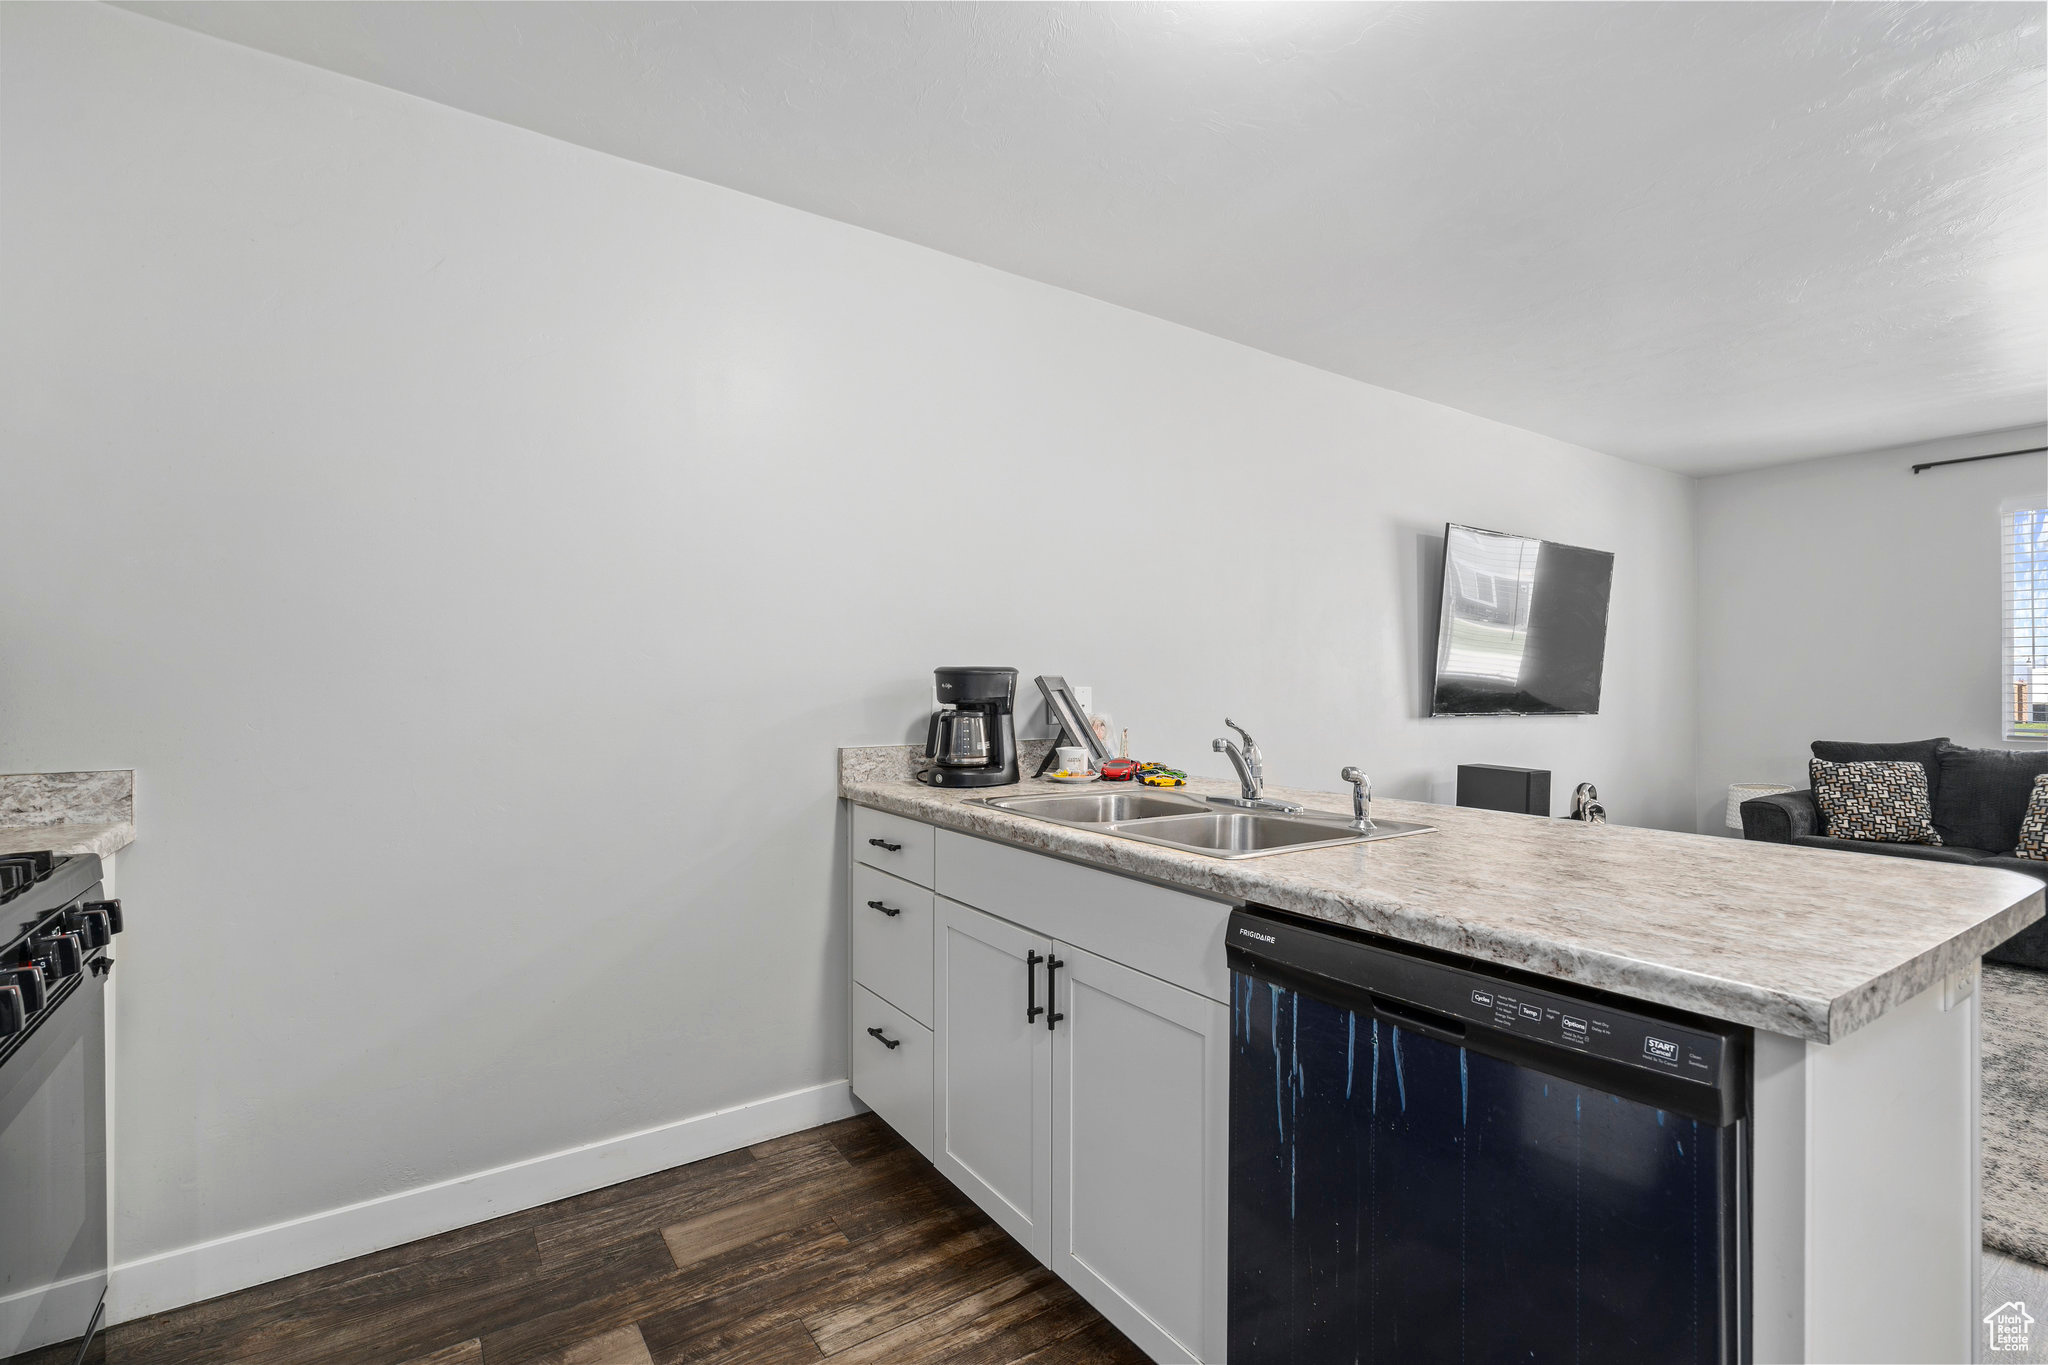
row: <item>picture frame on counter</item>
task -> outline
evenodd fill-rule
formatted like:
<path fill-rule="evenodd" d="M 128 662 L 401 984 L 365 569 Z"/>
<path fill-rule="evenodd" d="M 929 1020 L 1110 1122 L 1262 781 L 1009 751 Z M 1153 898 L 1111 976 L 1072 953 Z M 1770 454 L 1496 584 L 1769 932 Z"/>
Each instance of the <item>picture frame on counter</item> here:
<path fill-rule="evenodd" d="M 1065 678 L 1057 675 L 1038 675 L 1035 681 L 1045 700 L 1047 711 L 1060 728 L 1061 734 L 1055 737 L 1054 746 L 1070 745 L 1086 748 L 1093 766 L 1099 767 L 1102 762 L 1112 756 L 1109 747 L 1097 733 Z M 1046 762 L 1052 762 L 1052 752 L 1048 751 Z M 1038 776 L 1047 769 L 1042 763 Z"/>

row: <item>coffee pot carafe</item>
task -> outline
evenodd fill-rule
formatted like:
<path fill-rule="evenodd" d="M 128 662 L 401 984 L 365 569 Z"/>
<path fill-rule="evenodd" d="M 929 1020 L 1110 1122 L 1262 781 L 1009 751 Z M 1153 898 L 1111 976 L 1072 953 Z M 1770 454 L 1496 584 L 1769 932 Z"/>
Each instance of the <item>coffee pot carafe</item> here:
<path fill-rule="evenodd" d="M 932 715 L 928 734 L 926 756 L 942 766 L 954 768 L 983 768 L 987 766 L 991 747 L 991 738 L 987 714 L 976 710 L 953 709 L 936 712 Z"/>

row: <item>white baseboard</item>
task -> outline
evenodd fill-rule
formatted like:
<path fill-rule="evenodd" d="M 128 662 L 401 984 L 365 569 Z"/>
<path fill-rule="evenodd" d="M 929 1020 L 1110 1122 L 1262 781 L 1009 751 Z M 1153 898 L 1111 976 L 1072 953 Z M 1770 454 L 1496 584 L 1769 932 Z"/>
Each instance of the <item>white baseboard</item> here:
<path fill-rule="evenodd" d="M 18 1353 L 25 1357 L 31 1351 L 76 1336 L 81 1325 L 89 1321 L 105 1287 L 105 1278 L 96 1272 L 26 1289 L 0 1299 L 0 1351 L 8 1352 L 1 1360 L 13 1360 Z"/>
<path fill-rule="evenodd" d="M 748 1103 L 116 1265 L 110 1273 L 107 1323 L 125 1322 L 645 1175 L 854 1115 L 860 1108 L 842 1079 Z"/>

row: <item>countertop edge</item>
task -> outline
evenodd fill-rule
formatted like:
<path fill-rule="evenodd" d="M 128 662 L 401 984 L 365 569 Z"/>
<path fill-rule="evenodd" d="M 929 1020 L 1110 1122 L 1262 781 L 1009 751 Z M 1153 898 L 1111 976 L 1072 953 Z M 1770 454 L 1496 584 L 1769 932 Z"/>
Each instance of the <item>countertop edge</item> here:
<path fill-rule="evenodd" d="M 46 824 L 0 827 L 0 854 L 38 850 L 46 850 L 61 855 L 93 854 L 102 857 L 109 857 L 129 847 L 136 839 L 134 822 L 96 823 L 59 821 Z"/>
<path fill-rule="evenodd" d="M 2042 911 L 2048 907 L 2048 886 L 2036 882 L 2033 892 L 1995 916 L 1930 951 L 1872 979 L 1862 987 L 1837 998 L 1830 1009 L 1827 1035 L 1814 1041 L 1831 1042 L 1846 1036 L 1951 976 L 1980 963 L 1984 953 L 2043 916 Z M 1976 869 L 2019 880 L 2025 875 L 2000 869 Z"/>
<path fill-rule="evenodd" d="M 1308 893 L 1262 880 L 1256 863 L 1217 861 L 1200 869 L 1207 884 L 1195 884 L 1181 855 L 1138 842 L 977 807 L 975 822 L 962 818 L 956 807 L 897 791 L 889 781 L 847 780 L 837 785 L 841 799 L 979 838 L 987 838 L 1216 900 L 1253 901 L 1327 923 L 1356 927 L 1412 943 L 1825 1045 L 1839 1040 L 1979 958 L 1983 952 L 2042 915 L 2044 888 L 1932 949 L 1900 962 L 1835 998 L 1778 991 L 1687 969 L 1573 946 L 1550 939 L 1495 928 L 1480 940 L 1464 924 L 1433 913 L 1338 896 Z M 1213 883 L 1234 881 L 1242 885 L 1220 891 Z M 2020 881 L 2020 873 L 1996 873 Z"/>

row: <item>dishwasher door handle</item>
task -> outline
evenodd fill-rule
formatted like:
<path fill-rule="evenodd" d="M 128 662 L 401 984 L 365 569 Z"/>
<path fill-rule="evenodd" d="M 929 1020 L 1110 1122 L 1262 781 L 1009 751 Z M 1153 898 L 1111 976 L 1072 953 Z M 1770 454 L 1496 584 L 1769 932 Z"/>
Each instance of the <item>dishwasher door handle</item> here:
<path fill-rule="evenodd" d="M 1375 1015 L 1395 1025 L 1450 1043 L 1463 1045 L 1467 1029 L 1463 1020 L 1373 993 L 1369 997 Z"/>

